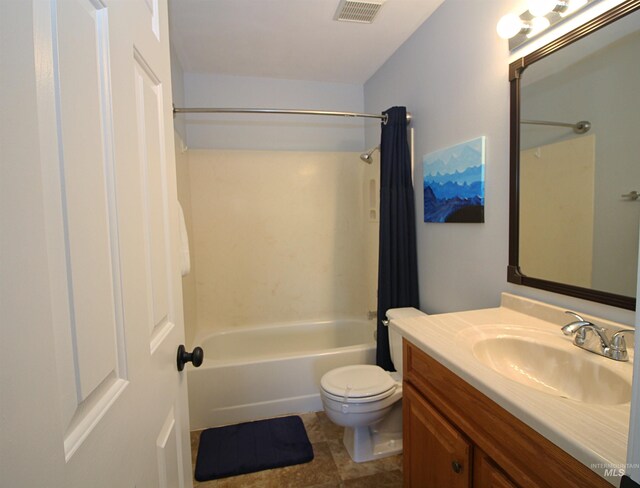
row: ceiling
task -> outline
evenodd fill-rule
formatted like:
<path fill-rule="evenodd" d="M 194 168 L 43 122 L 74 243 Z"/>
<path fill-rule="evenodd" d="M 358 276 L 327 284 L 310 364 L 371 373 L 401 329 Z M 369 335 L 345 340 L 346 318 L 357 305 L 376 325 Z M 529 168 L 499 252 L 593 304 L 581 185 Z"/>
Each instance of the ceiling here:
<path fill-rule="evenodd" d="M 185 72 L 189 72 L 363 84 L 433 12 L 444 0 L 386 0 L 372 24 L 333 21 L 340 0 L 169 0 L 171 42 Z"/>

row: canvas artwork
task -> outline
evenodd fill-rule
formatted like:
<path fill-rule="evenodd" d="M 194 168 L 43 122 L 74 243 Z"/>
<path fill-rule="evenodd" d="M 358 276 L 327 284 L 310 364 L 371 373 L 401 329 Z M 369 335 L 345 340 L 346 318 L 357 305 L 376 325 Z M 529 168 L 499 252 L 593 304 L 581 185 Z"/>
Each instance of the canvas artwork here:
<path fill-rule="evenodd" d="M 431 222 L 484 223 L 484 173 L 485 151 L 485 136 L 478 138 L 444 149 L 423 156 L 424 214 L 424 222 Z"/>

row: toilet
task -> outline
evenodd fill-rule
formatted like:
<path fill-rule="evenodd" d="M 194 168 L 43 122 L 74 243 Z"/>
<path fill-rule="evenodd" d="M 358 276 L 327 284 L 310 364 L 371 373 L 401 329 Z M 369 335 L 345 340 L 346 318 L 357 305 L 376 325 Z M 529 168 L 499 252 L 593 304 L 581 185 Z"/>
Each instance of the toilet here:
<path fill-rule="evenodd" d="M 338 425 L 345 427 L 343 442 L 351 458 L 356 462 L 365 462 L 397 454 L 402 451 L 402 337 L 395 330 L 389 329 L 389 337 L 391 357 L 397 372 L 388 372 L 376 365 L 353 365 L 333 369 L 322 376 L 320 383 L 320 394 L 324 410 L 331 421 Z M 415 308 L 388 309 L 386 316 L 388 320 L 426 315 Z"/>

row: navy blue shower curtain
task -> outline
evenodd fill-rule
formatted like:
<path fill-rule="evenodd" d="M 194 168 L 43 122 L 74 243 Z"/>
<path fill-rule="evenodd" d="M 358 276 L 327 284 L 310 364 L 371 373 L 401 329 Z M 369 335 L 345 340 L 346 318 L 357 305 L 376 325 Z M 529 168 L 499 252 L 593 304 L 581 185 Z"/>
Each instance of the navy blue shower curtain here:
<path fill-rule="evenodd" d="M 411 175 L 411 160 L 407 137 L 406 107 L 393 107 L 385 112 L 388 117 L 387 123 L 382 125 L 382 130 L 380 150 L 381 155 L 380 172 L 380 215 L 378 283 L 377 328 L 377 341 L 376 364 L 386 370 L 393 371 L 394 367 L 391 359 L 387 328 L 382 323 L 388 309 L 402 307 L 419 307 L 414 196 Z"/>

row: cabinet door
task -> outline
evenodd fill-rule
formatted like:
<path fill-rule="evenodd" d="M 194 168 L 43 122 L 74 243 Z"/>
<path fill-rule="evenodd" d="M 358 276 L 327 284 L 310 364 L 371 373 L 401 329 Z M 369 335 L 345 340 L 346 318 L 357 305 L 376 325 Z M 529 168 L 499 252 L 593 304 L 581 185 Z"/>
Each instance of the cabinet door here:
<path fill-rule="evenodd" d="M 471 464 L 471 443 L 440 414 L 409 384 L 405 382 L 403 390 L 404 487 L 425 488 L 465 488 L 470 486 Z"/>
<path fill-rule="evenodd" d="M 486 454 L 476 447 L 474 448 L 473 469 L 473 484 L 474 488 L 518 488 L 506 475 Z"/>

